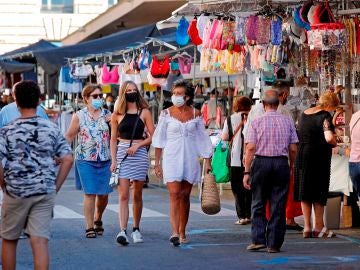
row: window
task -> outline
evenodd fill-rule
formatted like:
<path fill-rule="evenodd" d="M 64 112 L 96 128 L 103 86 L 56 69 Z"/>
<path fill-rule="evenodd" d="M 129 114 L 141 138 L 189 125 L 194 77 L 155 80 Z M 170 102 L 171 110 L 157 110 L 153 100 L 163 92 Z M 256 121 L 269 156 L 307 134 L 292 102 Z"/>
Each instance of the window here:
<path fill-rule="evenodd" d="M 42 4 L 41 11 L 45 13 L 73 13 L 74 7 L 74 5 L 73 0 L 42 0 Z"/>

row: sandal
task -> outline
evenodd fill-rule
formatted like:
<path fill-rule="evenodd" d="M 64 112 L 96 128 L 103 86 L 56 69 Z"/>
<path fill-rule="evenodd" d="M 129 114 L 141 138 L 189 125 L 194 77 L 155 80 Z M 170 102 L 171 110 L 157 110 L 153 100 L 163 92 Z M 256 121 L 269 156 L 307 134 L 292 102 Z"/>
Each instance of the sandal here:
<path fill-rule="evenodd" d="M 188 244 L 189 242 L 189 240 L 185 237 L 187 236 L 182 236 L 184 237 L 180 237 L 180 244 Z"/>
<path fill-rule="evenodd" d="M 303 238 L 312 238 L 313 237 L 312 232 L 313 231 L 303 231 Z"/>
<path fill-rule="evenodd" d="M 176 247 L 180 245 L 180 241 L 179 236 L 178 234 L 173 234 L 170 238 L 170 242 Z"/>
<path fill-rule="evenodd" d="M 102 236 L 104 232 L 103 224 L 101 220 L 97 221 L 95 221 L 94 224 L 94 229 L 97 234 L 97 235 Z"/>
<path fill-rule="evenodd" d="M 316 238 L 332 238 L 336 237 L 336 235 L 333 231 L 329 230 L 325 227 L 323 227 L 323 228 L 320 232 L 316 231 L 313 231 L 313 237 Z"/>
<path fill-rule="evenodd" d="M 85 233 L 86 238 L 95 238 L 97 237 L 96 230 L 95 232 L 94 228 L 90 228 L 85 230 L 86 235 Z"/>

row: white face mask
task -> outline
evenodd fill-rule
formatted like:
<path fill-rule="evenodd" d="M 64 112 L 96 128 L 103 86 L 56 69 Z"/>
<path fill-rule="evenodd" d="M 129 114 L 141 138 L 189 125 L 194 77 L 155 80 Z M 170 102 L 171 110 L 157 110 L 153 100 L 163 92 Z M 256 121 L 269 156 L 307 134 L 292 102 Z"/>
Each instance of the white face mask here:
<path fill-rule="evenodd" d="M 185 103 L 185 101 L 184 96 L 178 96 L 172 95 L 171 99 L 174 106 L 179 107 L 183 106 Z"/>

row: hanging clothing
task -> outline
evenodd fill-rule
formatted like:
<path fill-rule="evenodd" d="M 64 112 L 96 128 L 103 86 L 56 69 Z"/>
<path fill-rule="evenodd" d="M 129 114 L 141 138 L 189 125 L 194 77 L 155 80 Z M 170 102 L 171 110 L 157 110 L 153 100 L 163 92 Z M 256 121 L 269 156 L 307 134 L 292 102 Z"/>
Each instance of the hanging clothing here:
<path fill-rule="evenodd" d="M 70 67 L 68 66 L 63 66 L 60 70 L 58 84 L 58 89 L 60 92 L 73 93 L 81 93 L 83 86 L 82 81 L 79 79 L 73 79 L 70 75 Z"/>

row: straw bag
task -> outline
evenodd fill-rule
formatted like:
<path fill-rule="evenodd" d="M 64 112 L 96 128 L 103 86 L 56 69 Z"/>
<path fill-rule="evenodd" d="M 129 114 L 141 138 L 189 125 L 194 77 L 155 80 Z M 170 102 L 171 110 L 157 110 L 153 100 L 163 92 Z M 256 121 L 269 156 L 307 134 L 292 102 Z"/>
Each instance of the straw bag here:
<path fill-rule="evenodd" d="M 212 215 L 217 214 L 221 209 L 220 203 L 220 199 L 214 175 L 210 173 L 207 173 L 204 177 L 204 179 L 201 186 L 201 206 L 202 210 L 205 214 Z"/>

